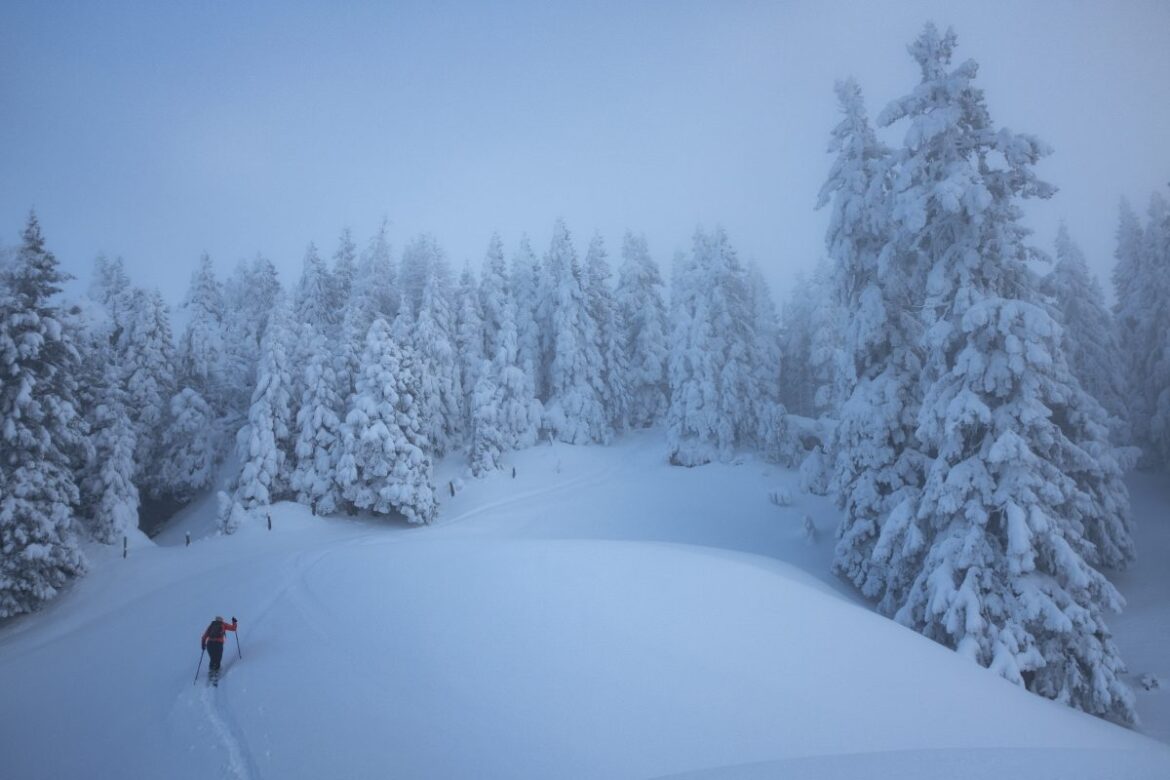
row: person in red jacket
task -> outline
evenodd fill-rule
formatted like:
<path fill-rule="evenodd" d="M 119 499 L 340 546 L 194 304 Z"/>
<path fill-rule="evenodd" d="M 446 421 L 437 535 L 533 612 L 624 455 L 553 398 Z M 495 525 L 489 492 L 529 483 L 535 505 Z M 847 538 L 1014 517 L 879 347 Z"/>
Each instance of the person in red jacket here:
<path fill-rule="evenodd" d="M 201 642 L 201 648 L 207 651 L 209 656 L 209 669 L 208 676 L 213 681 L 217 680 L 227 631 L 236 631 L 238 623 L 234 615 L 230 624 L 224 622 L 223 617 L 217 615 L 202 635 Z"/>

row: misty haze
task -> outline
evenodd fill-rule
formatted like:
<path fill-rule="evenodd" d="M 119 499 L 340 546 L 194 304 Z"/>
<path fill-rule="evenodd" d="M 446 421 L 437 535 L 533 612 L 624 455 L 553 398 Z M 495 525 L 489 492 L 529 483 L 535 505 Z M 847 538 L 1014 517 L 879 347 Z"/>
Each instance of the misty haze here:
<path fill-rule="evenodd" d="M 0 749 L 6 778 L 718 778 L 1077 779 L 1170 777 L 1170 5 L 1163 2 L 408 3 L 52 4 L 15 1 L 0 9 L 0 688 Z"/>

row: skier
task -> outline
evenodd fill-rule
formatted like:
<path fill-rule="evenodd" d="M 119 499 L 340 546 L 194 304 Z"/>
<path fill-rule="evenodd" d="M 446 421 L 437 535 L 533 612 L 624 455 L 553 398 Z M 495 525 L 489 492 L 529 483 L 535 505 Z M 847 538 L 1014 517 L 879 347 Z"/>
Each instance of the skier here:
<path fill-rule="evenodd" d="M 201 642 L 201 648 L 207 651 L 209 658 L 209 666 L 208 677 L 213 683 L 217 683 L 226 635 L 226 631 L 237 631 L 238 620 L 233 616 L 230 624 L 225 623 L 223 617 L 217 615 L 202 635 Z"/>

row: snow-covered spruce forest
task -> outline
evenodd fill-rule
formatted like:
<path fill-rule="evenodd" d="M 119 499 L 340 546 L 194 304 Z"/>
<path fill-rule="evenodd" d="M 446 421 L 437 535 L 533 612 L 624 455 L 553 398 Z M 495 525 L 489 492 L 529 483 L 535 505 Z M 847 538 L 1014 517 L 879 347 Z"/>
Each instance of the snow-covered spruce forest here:
<path fill-rule="evenodd" d="M 547 248 L 489 237 L 481 266 L 453 269 L 438 239 L 424 234 L 393 247 L 386 228 L 357 240 L 345 229 L 334 248 L 307 247 L 299 280 L 281 280 L 271 262 L 258 256 L 220 277 L 210 257 L 202 256 L 176 312 L 157 292 L 135 286 L 118 259 L 98 258 L 86 297 L 68 302 L 51 235 L 32 215 L 0 265 L 0 619 L 35 611 L 87 572 L 81 540 L 120 545 L 130 529 L 152 530 L 178 507 L 211 490 L 222 464 L 239 464 L 219 499 L 222 532 L 264 521 L 266 505 L 294 499 L 318 515 L 369 513 L 429 524 L 436 514 L 435 459 L 462 456 L 472 477 L 509 467 L 508 453 L 549 441 L 604 446 L 633 428 L 664 427 L 669 462 L 690 469 L 749 450 L 798 469 L 807 491 L 834 496 L 841 512 L 833 568 L 884 614 L 1036 693 L 1119 723 L 1134 723 L 1134 699 L 1106 621 L 1123 603 L 1109 576 L 1135 559 L 1124 472 L 1136 468 L 1166 471 L 1170 460 L 1170 213 L 1164 193 L 1154 193 L 1144 216 L 1123 202 L 1118 222 L 1112 308 L 1068 229 L 1049 246 L 1030 233 L 1021 204 L 1057 193 L 1034 169 L 1049 150 L 1042 140 L 995 125 L 970 61 L 955 61 L 955 37 L 928 25 L 910 48 L 923 76 L 870 120 L 858 83 L 837 84 L 841 120 L 830 132 L 831 167 L 817 203 L 831 215 L 824 262 L 778 307 L 757 268 L 741 260 L 724 229 L 697 229 L 689 252 L 663 263 L 634 231 L 613 248 L 598 235 L 584 243 L 558 220 Z"/>

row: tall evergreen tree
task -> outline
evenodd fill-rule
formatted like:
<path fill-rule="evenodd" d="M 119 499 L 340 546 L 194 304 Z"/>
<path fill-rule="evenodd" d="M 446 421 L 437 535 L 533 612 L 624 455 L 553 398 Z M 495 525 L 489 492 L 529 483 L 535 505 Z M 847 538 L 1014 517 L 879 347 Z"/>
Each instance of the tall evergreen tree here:
<path fill-rule="evenodd" d="M 241 469 L 236 490 L 236 499 L 246 510 L 268 505 L 286 496 L 290 492 L 291 453 L 293 446 L 293 427 L 292 398 L 293 372 L 290 356 L 290 333 L 286 305 L 282 301 L 274 311 L 261 346 L 261 359 L 247 423 L 238 433 L 237 448 Z"/>
<path fill-rule="evenodd" d="M 543 288 L 540 266 L 527 237 L 523 236 L 512 260 L 509 280 L 512 300 L 515 308 L 515 323 L 517 335 L 518 365 L 532 377 L 537 399 L 544 400 L 548 397 L 544 379 L 547 369 L 544 365 L 538 316 L 540 292 Z"/>
<path fill-rule="evenodd" d="M 339 312 L 343 312 L 351 296 L 353 285 L 358 274 L 357 251 L 349 228 L 345 228 L 340 237 L 338 247 L 333 256 L 333 267 L 331 273 L 331 284 L 330 305 L 335 321 L 340 321 Z"/>
<path fill-rule="evenodd" d="M 561 219 L 554 226 L 552 242 L 545 258 L 541 302 L 538 314 L 544 356 L 542 362 L 547 366 L 546 385 L 548 400 L 544 403 L 545 424 L 559 440 L 575 444 L 608 442 L 613 432 L 604 407 L 604 364 L 598 345 L 598 327 L 589 309 L 586 276 L 576 256 L 567 227 Z"/>
<path fill-rule="evenodd" d="M 92 503 L 87 512 L 91 536 L 98 542 L 110 544 L 120 541 L 127 532 L 138 528 L 140 496 L 134 481 L 138 468 L 135 460 L 136 444 L 135 427 L 128 412 L 127 395 L 123 386 L 123 374 L 114 355 L 106 349 L 107 360 L 103 369 L 98 403 L 91 412 L 90 425 L 95 458 L 85 490 Z"/>
<path fill-rule="evenodd" d="M 356 508 L 384 515 L 396 510 L 412 523 L 429 523 L 437 512 L 429 447 L 422 429 L 419 404 L 419 378 L 411 348 L 401 348 L 384 319 L 378 317 L 371 326 L 361 361 L 361 370 L 342 432 L 343 452 L 338 471 L 345 498 Z"/>
<path fill-rule="evenodd" d="M 913 313 L 921 307 L 915 297 L 922 287 L 913 252 L 893 245 L 889 207 L 891 181 L 890 150 L 878 141 L 869 123 L 859 86 L 851 80 L 836 85 L 842 119 L 833 132 L 829 150 L 837 154 L 817 205 L 832 207 L 826 245 L 833 267 L 835 309 L 852 313 L 844 330 L 843 357 L 836 380 L 836 394 L 842 401 L 834 443 L 833 490 L 844 515 L 838 531 L 833 568 L 867 596 L 878 600 L 884 596 L 889 572 L 872 554 L 882 525 L 893 510 L 913 506 L 923 479 L 924 462 L 915 434 L 921 395 L 917 340 L 921 328 Z"/>
<path fill-rule="evenodd" d="M 1092 403 L 1068 371 L 1059 342 L 1059 327 L 1038 302 L 1027 261 L 1035 254 L 1024 242 L 1029 231 L 1021 225 L 1020 198 L 1051 196 L 1054 188 L 1038 180 L 1031 167 L 1049 150 L 1037 138 L 995 130 L 980 90 L 973 85 L 977 65 L 970 61 L 950 69 L 956 37 L 928 25 L 910 49 L 922 71 L 921 85 L 883 111 L 882 125 L 907 119 L 907 144 L 899 156 L 893 198 L 899 246 L 915 247 L 927 268 L 924 394 L 916 433 L 930 459 L 921 496 L 911 511 L 895 510 L 882 529 L 875 556 L 897 570 L 900 579 L 890 578 L 883 604 L 896 606 L 896 619 L 1034 691 L 1097 714 L 1128 722 L 1134 720 L 1133 696 L 1120 677 L 1124 668 L 1104 621 L 1104 612 L 1121 607 L 1116 589 L 1078 553 L 1084 546 L 1079 527 L 1067 519 L 1069 507 L 1090 505 L 1075 478 L 1075 464 L 1084 451 L 1077 438 L 1088 428 L 1069 421 L 1092 414 Z"/>
<path fill-rule="evenodd" d="M 456 346 L 455 320 L 449 287 L 436 262 L 425 279 L 410 332 L 410 341 L 417 366 L 419 385 L 419 414 L 423 433 L 431 447 L 431 453 L 440 456 L 452 450 L 462 440 L 464 417 L 462 407 L 464 400 Z"/>
<path fill-rule="evenodd" d="M 486 361 L 474 388 L 471 400 L 471 422 L 469 456 L 471 471 L 477 476 L 500 467 L 505 452 L 530 446 L 534 443 L 540 423 L 542 408 L 537 400 L 531 376 L 521 365 L 512 302 L 506 299 L 499 311 L 499 326 L 488 350 L 493 357 Z"/>
<path fill-rule="evenodd" d="M 667 439 L 671 462 L 683 466 L 701 465 L 715 459 L 728 460 L 734 452 L 741 415 L 737 404 L 745 401 L 746 342 L 740 339 L 745 334 L 743 289 L 735 290 L 737 261 L 729 253 L 725 234 L 720 230 L 711 236 L 696 230 L 692 256 L 677 269 L 672 301 L 674 311 L 671 349 L 669 358 L 670 404 L 667 416 Z"/>
<path fill-rule="evenodd" d="M 249 262 L 241 261 L 224 285 L 224 298 L 225 382 L 227 386 L 229 427 L 246 417 L 251 397 L 251 391 L 256 382 L 256 369 L 259 362 L 260 346 L 271 313 L 283 291 L 275 267 L 268 259 L 258 255 Z"/>
<path fill-rule="evenodd" d="M 314 514 L 325 515 L 333 513 L 339 506 L 340 490 L 334 474 L 341 454 L 340 429 L 341 425 L 340 414 L 344 404 L 339 397 L 339 386 L 334 368 L 335 362 L 325 335 L 310 326 L 301 326 L 308 335 L 308 343 L 300 349 L 305 361 L 301 383 L 302 393 L 296 417 L 295 465 L 290 482 L 298 501 L 310 507 Z"/>
<path fill-rule="evenodd" d="M 620 344 L 626 367 L 626 381 L 630 400 L 629 425 L 639 428 L 654 425 L 663 418 L 667 410 L 669 386 L 666 373 L 668 332 L 662 280 L 658 267 L 649 254 L 645 238 L 627 232 L 623 240 L 622 257 L 615 294 L 616 316 L 620 329 Z"/>
<path fill-rule="evenodd" d="M 124 372 L 125 397 L 123 403 L 134 429 L 136 473 L 139 486 L 155 496 L 167 491 L 160 478 L 159 465 L 164 453 L 162 440 L 168 420 L 168 407 L 175 390 L 175 352 L 168 309 L 159 292 L 135 289 L 130 296 L 131 304 L 126 316 L 126 325 L 119 341 L 118 354 L 114 356 Z"/>
<path fill-rule="evenodd" d="M 318 331 L 328 333 L 336 321 L 334 316 L 338 313 L 334 306 L 334 290 L 333 280 L 325 263 L 320 256 L 314 244 L 310 243 L 306 251 L 302 272 L 296 291 L 293 314 L 296 323 L 312 325 Z"/>
<path fill-rule="evenodd" d="M 596 346 L 601 358 L 601 370 L 600 383 L 597 389 L 606 412 L 609 425 L 614 431 L 623 431 L 629 425 L 630 401 L 626 379 L 629 367 L 626 354 L 622 347 L 621 330 L 614 294 L 610 284 L 611 272 L 603 239 L 598 233 L 591 241 L 585 258 L 586 292 L 587 308 L 596 325 Z"/>
<path fill-rule="evenodd" d="M 1147 339 L 1145 353 L 1137 356 L 1138 384 L 1135 388 L 1150 416 L 1149 432 L 1146 438 L 1151 462 L 1170 471 L 1170 203 L 1157 191 L 1152 196 L 1148 212 L 1148 220 L 1142 236 L 1142 284 L 1139 290 L 1139 330 Z"/>
<path fill-rule="evenodd" d="M 1104 407 L 1111 417 L 1110 426 L 1113 443 L 1120 445 L 1127 444 L 1128 421 L 1127 392 L 1116 328 L 1105 303 L 1104 294 L 1098 281 L 1090 273 L 1082 251 L 1071 238 L 1066 227 L 1061 224 L 1056 241 L 1056 261 L 1052 271 L 1043 279 L 1042 291 L 1053 299 L 1056 316 L 1063 326 L 1062 347 L 1072 371 L 1085 390 Z"/>
<path fill-rule="evenodd" d="M 0 265 L 0 495 L 0 619 L 35 610 L 87 568 L 76 538 L 73 519 L 79 504 L 79 492 L 74 480 L 72 454 L 85 447 L 86 426 L 76 407 L 75 376 L 80 357 L 69 338 L 54 300 L 67 276 L 60 271 L 55 256 L 47 250 L 37 217 L 30 213 L 19 250 L 9 263 Z"/>
<path fill-rule="evenodd" d="M 193 277 L 183 305 L 188 314 L 188 322 L 178 344 L 178 385 L 190 387 L 202 395 L 218 415 L 224 414 L 226 406 L 224 324 L 224 304 L 222 287 L 216 277 L 209 255 L 203 254 Z"/>
<path fill-rule="evenodd" d="M 502 325 L 504 307 L 508 304 L 511 292 L 508 276 L 508 271 L 504 257 L 503 245 L 498 233 L 494 233 L 490 240 L 481 271 L 478 291 L 479 297 L 479 308 L 483 324 L 484 357 L 490 360 L 494 356 L 490 351 L 493 344 L 497 343 L 499 331 Z"/>
<path fill-rule="evenodd" d="M 468 264 L 461 274 L 456 297 L 455 330 L 455 349 L 458 362 L 460 385 L 464 394 L 461 406 L 463 414 L 462 431 L 471 431 L 472 398 L 475 385 L 482 373 L 485 356 L 485 326 L 479 288 Z"/>
<path fill-rule="evenodd" d="M 182 503 L 189 501 L 202 491 L 210 488 L 215 476 L 215 466 L 219 456 L 220 438 L 214 411 L 200 393 L 189 387 L 183 387 L 170 397 L 167 421 L 162 438 L 162 449 L 164 456 L 157 465 L 157 476 L 150 478 L 152 494 L 166 495 Z"/>

